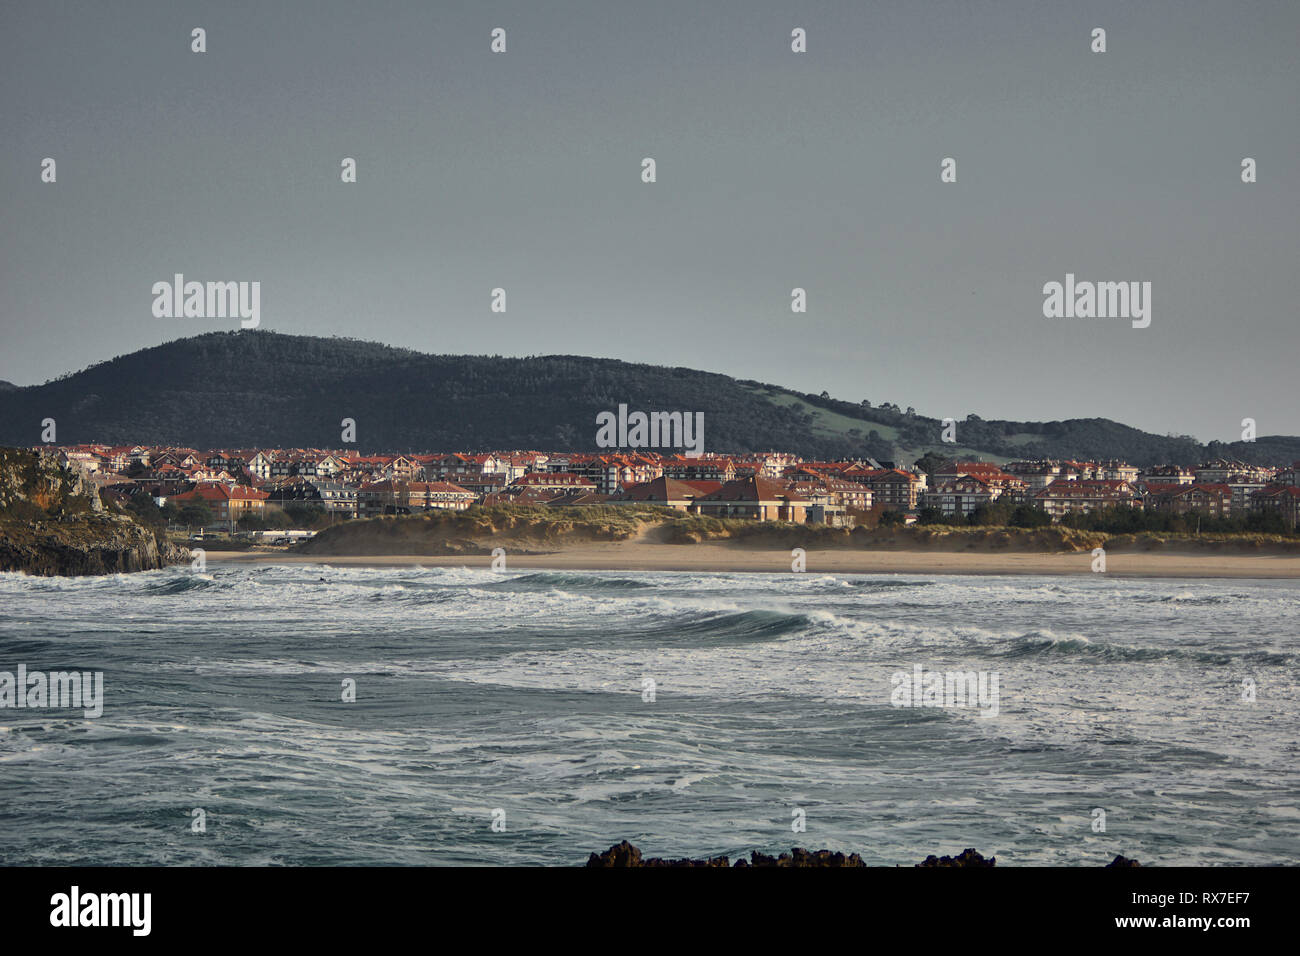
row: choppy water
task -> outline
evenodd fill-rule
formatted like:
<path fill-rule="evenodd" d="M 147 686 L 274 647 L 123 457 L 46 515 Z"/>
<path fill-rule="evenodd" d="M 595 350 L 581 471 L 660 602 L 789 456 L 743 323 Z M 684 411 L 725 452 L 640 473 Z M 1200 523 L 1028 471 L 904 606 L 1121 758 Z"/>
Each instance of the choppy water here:
<path fill-rule="evenodd" d="M 625 837 L 653 855 L 733 854 L 800 845 L 858 851 L 871 863 L 894 864 L 973 846 L 1007 864 L 1100 864 L 1118 852 L 1157 864 L 1296 863 L 1300 858 L 1300 657 L 1296 632 L 1300 592 L 1292 582 L 1127 580 L 1097 575 L 1079 578 L 619 573 L 224 566 L 198 576 L 186 568 L 107 578 L 39 579 L 0 574 L 0 670 L 103 670 L 106 702 L 98 720 L 59 710 L 0 709 L 0 862 L 15 864 L 573 864 Z M 1000 711 L 892 707 L 890 676 L 913 667 L 997 672 Z M 206 810 L 206 833 L 191 833 L 191 808 Z M 356 679 L 357 701 L 341 701 L 343 679 Z M 793 809 L 806 813 L 807 833 L 791 832 Z M 1257 701 L 1242 701 L 1242 679 L 1255 680 Z M 1096 807 L 1107 811 L 1105 833 L 1092 831 Z M 495 808 L 505 810 L 505 833 L 490 829 Z M 656 681 L 655 701 L 642 700 L 645 677 Z"/>

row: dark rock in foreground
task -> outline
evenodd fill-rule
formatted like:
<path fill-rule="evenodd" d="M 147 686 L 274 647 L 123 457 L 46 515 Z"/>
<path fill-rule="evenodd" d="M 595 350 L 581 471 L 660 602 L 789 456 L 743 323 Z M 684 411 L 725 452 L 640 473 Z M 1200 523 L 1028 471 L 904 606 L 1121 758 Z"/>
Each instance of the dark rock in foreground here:
<path fill-rule="evenodd" d="M 681 859 L 643 858 L 640 849 L 625 840 L 602 853 L 592 853 L 585 866 L 592 868 L 677 867 L 727 867 L 731 865 L 726 856 L 703 859 Z M 820 868 L 865 867 L 859 854 L 845 854 L 828 850 L 810 851 L 797 847 L 776 857 L 753 851 L 749 861 L 738 859 L 733 868 L 768 867 Z M 987 868 L 996 866 L 996 857 L 986 858 L 971 847 L 956 856 L 929 856 L 916 867 L 976 867 Z M 1107 867 L 1135 867 L 1141 865 L 1136 861 L 1118 855 Z"/>
<path fill-rule="evenodd" d="M 754 851 L 751 854 L 751 861 L 738 860 L 735 865 L 739 867 L 751 866 L 758 867 L 836 868 L 858 868 L 866 866 L 857 853 L 846 856 L 844 853 L 827 850 L 810 851 L 796 847 L 789 853 L 783 853 L 777 858 Z"/>
<path fill-rule="evenodd" d="M 706 860 L 690 859 L 666 860 L 658 858 L 643 859 L 641 852 L 637 847 L 625 840 L 601 854 L 592 853 L 587 862 L 588 867 L 602 868 L 665 867 L 726 867 L 730 865 L 727 857 L 710 858 Z"/>
<path fill-rule="evenodd" d="M 627 841 L 623 841 L 601 854 L 591 853 L 586 865 L 594 868 L 655 867 L 709 867 L 726 868 L 732 866 L 727 856 L 702 859 L 679 859 L 643 858 L 640 850 Z M 792 867 L 807 868 L 830 867 L 863 867 L 864 863 L 858 854 L 846 855 L 828 850 L 811 851 L 795 847 L 791 852 L 775 857 L 754 851 L 749 861 L 738 859 L 733 866 L 738 868 L 761 867 Z"/>
<path fill-rule="evenodd" d="M 949 856 L 937 857 L 933 855 L 929 856 L 921 863 L 915 865 L 919 867 L 994 867 L 996 863 L 996 857 L 985 858 L 973 848 L 967 848 L 957 857 Z"/>

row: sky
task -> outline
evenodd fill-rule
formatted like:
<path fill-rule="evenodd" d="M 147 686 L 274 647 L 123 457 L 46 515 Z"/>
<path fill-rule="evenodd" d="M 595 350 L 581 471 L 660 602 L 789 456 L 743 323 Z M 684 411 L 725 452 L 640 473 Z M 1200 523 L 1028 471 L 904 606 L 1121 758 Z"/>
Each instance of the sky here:
<path fill-rule="evenodd" d="M 155 318 L 152 284 L 172 279 L 261 282 L 261 328 L 290 333 L 356 337 L 436 353 L 589 355 L 716 371 L 853 401 L 892 402 L 937 417 L 1042 420 L 1104 416 L 1152 431 L 1232 441 L 1250 416 L 1261 434 L 1300 434 L 1300 403 L 1294 401 L 1300 294 L 1300 4 L 1292 0 L 849 2 L 336 2 L 5 2 L 0 13 L 0 377 L 24 386 L 174 338 L 239 327 L 234 318 Z M 1045 283 L 1150 281 L 1152 322 L 1043 316 Z M 1256 159 L 1257 182 L 1241 182 L 1243 157 Z M 793 288 L 806 289 L 807 313 L 791 312 Z M 357 160 L 357 182 L 341 182 L 343 158 Z M 956 182 L 940 182 L 940 162 L 956 159 Z M 506 53 L 490 51 L 492 29 L 506 30 Z M 492 289 L 506 290 L 506 312 L 490 312 Z M 207 52 L 191 52 L 193 28 L 206 30 Z M 807 52 L 791 51 L 792 29 L 806 30 Z M 44 158 L 56 159 L 57 181 L 41 181 Z M 641 181 L 644 157 L 656 160 L 656 182 Z M 1106 29 L 1106 52 L 1091 52 L 1096 27 Z"/>

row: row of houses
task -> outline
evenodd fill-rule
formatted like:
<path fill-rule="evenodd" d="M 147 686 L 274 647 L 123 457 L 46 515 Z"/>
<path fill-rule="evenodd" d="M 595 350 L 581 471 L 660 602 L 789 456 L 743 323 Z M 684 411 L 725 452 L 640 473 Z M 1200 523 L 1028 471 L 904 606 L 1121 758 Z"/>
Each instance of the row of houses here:
<path fill-rule="evenodd" d="M 159 500 L 204 501 L 223 524 L 262 514 L 267 505 L 310 503 L 339 518 L 463 509 L 475 503 L 566 505 L 652 503 L 695 514 L 847 525 L 867 514 L 894 511 L 911 517 L 925 507 L 952 517 L 964 517 L 996 501 L 1031 505 L 1053 518 L 1110 507 L 1134 507 L 1219 517 L 1275 509 L 1294 527 L 1300 462 L 1288 468 L 1269 468 L 1219 459 L 1193 468 L 1162 466 L 1141 469 L 1119 461 L 948 462 L 928 474 L 869 459 L 809 462 L 790 454 L 670 456 L 647 452 L 609 454 L 516 452 L 379 455 L 324 449 L 197 449 L 168 447 L 81 445 L 56 450 L 61 461 L 85 472 L 101 486 L 123 494 L 145 491 Z"/>
<path fill-rule="evenodd" d="M 1193 513 L 1215 518 L 1246 515 L 1253 511 L 1276 510 L 1287 511 L 1296 490 L 1297 469 L 1269 469 L 1220 461 L 1191 470 L 1171 466 L 1142 470 L 1119 463 L 1078 467 L 1073 463 L 1013 463 L 1003 466 L 980 462 L 956 462 L 935 475 L 935 485 L 922 496 L 922 506 L 935 508 L 947 516 L 965 516 L 998 500 L 1038 507 L 1055 520 L 1067 514 L 1117 507 L 1128 507 L 1182 514 Z"/>

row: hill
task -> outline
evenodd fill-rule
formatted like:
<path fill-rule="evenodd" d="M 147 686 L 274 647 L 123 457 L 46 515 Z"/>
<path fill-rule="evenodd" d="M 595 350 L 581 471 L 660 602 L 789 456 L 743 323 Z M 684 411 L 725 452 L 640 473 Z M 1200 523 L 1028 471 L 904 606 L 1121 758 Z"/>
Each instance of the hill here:
<path fill-rule="evenodd" d="M 566 355 L 517 358 L 433 355 L 353 339 L 298 336 L 252 330 L 203 334 L 124 355 L 40 385 L 0 391 L 0 443 L 28 446 L 39 443 L 42 419 L 55 418 L 58 442 L 163 443 L 198 447 L 341 446 L 341 420 L 355 419 L 357 447 L 375 451 L 432 451 L 517 448 L 595 450 L 596 414 L 626 404 L 631 410 L 705 412 L 705 449 L 741 452 L 779 449 L 819 458 L 862 456 L 910 462 L 929 451 L 946 456 L 977 456 L 999 461 L 1023 457 L 1122 458 L 1137 464 L 1168 461 L 1187 464 L 1221 455 L 1262 462 L 1289 462 L 1300 457 L 1300 438 L 1263 436 L 1257 442 L 1203 445 L 1189 437 L 1160 437 L 1103 418 L 1047 422 L 985 421 L 973 415 L 957 424 L 958 445 L 941 442 L 942 422 L 890 404 L 874 407 L 697 370 Z"/>

